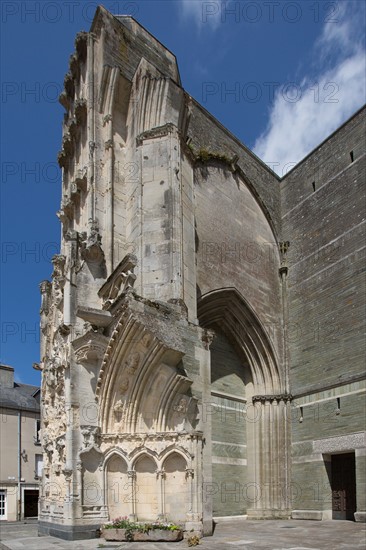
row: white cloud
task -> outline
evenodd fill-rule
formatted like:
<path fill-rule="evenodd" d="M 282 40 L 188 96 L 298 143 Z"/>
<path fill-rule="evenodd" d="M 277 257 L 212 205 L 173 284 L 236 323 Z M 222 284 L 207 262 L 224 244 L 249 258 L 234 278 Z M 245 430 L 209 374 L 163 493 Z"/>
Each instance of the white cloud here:
<path fill-rule="evenodd" d="M 269 122 L 265 131 L 255 142 L 254 152 L 282 176 L 364 104 L 366 95 L 365 76 L 366 60 L 361 38 L 359 20 L 362 26 L 362 17 L 357 21 L 353 3 L 344 2 L 338 23 L 329 23 L 325 24 L 321 35 L 314 48 L 314 52 L 320 64 L 315 78 L 305 77 L 301 85 L 291 90 L 285 86 L 278 88 L 269 116 Z"/>
<path fill-rule="evenodd" d="M 362 6 L 356 0 L 344 0 L 344 2 L 339 2 L 335 5 L 337 9 L 335 16 L 330 18 L 325 24 L 319 39 L 316 44 L 317 49 L 317 53 L 322 54 L 322 59 L 327 55 L 336 51 L 343 54 L 344 56 L 354 53 L 361 48 L 364 40 L 364 21 L 365 13 Z"/>
<path fill-rule="evenodd" d="M 202 0 L 180 0 L 182 15 L 187 19 L 192 19 L 199 30 L 200 30 L 205 26 L 214 30 L 220 25 L 220 3 L 217 1 L 210 2 Z"/>

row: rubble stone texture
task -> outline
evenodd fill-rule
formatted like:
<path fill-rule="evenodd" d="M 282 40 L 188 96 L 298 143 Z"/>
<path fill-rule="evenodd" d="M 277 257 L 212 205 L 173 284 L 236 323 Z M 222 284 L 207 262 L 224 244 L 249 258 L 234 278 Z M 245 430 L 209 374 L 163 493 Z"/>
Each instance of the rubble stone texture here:
<path fill-rule="evenodd" d="M 42 431 L 44 462 L 39 520 L 39 531 L 67 539 L 93 538 L 102 523 L 121 515 L 140 520 L 162 519 L 182 523 L 186 529 L 212 534 L 212 517 L 246 515 L 250 518 L 331 517 L 329 462 L 332 452 L 356 449 L 357 519 L 365 519 L 364 463 L 365 457 L 362 410 L 365 388 L 362 354 L 362 220 L 364 184 L 364 112 L 362 110 L 281 180 L 182 89 L 175 57 L 131 17 L 114 16 L 100 6 L 89 33 L 78 34 L 60 102 L 66 109 L 59 162 L 63 169 L 62 203 L 58 215 L 62 224 L 61 251 L 53 260 L 52 282 L 41 282 Z"/>

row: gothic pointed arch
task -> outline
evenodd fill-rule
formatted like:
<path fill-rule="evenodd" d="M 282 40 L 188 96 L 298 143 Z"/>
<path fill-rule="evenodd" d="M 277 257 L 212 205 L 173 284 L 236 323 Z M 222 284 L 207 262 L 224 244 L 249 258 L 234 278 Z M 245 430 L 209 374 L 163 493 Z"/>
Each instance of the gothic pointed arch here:
<path fill-rule="evenodd" d="M 118 449 L 113 449 L 112 453 L 109 453 L 104 463 L 106 504 L 108 508 L 109 519 L 112 520 L 118 517 L 125 516 L 132 512 L 131 499 L 132 501 L 132 487 L 128 475 L 128 466 L 124 454 Z"/>
<path fill-rule="evenodd" d="M 236 513 L 245 513 L 254 518 L 289 517 L 289 425 L 291 396 L 286 390 L 286 382 L 279 355 L 264 325 L 245 299 L 236 288 L 223 288 L 203 294 L 198 300 L 198 316 L 200 324 L 207 329 L 213 329 L 215 335 L 224 334 L 236 352 L 236 372 L 247 371 L 243 377 L 245 392 L 238 396 L 239 385 L 233 387 L 230 393 L 213 391 L 214 387 L 211 380 L 211 405 L 213 413 L 209 419 L 211 426 L 214 486 L 221 487 L 219 502 L 214 498 L 214 513 L 220 511 L 224 513 L 226 509 L 219 508 L 222 498 L 233 498 L 238 505 Z M 232 453 L 229 462 L 222 459 L 222 449 L 229 453 L 230 443 L 244 451 L 242 455 Z M 224 370 L 230 371 L 230 347 L 226 346 L 227 356 L 218 366 Z M 217 367 L 217 351 L 213 341 L 211 359 L 213 366 Z M 237 434 L 237 439 L 232 439 L 233 432 Z"/>
<path fill-rule="evenodd" d="M 182 358 L 184 345 L 176 335 L 170 335 L 161 324 L 126 307 L 119 318 L 110 339 L 104 356 L 97 383 L 96 395 L 100 403 L 101 433 L 130 433 L 174 431 L 180 420 L 180 409 L 184 407 L 184 413 L 190 407 L 194 413 L 196 404 L 189 391 L 192 382 L 179 367 Z"/>
<path fill-rule="evenodd" d="M 269 335 L 258 317 L 249 304 L 236 288 L 223 288 L 206 293 L 199 298 L 198 305 L 198 318 L 201 326 L 208 328 L 219 327 L 234 345 L 239 354 L 247 359 L 250 368 L 255 394 L 277 394 L 283 392 L 285 383 L 280 368 L 280 362 Z"/>

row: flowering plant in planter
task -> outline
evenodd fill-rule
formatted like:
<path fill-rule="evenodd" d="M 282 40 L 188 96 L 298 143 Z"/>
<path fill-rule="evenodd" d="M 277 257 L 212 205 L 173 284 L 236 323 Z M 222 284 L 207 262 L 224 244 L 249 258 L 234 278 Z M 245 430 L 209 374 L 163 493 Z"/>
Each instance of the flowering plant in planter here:
<path fill-rule="evenodd" d="M 163 522 L 158 520 L 153 522 L 133 522 L 126 516 L 123 517 L 120 517 L 113 520 L 104 524 L 103 527 L 105 529 L 126 529 L 137 530 L 143 532 L 147 532 L 151 530 L 157 529 L 173 531 L 182 529 L 177 525 L 170 522 Z"/>
<path fill-rule="evenodd" d="M 123 517 L 120 517 L 108 522 L 102 526 L 102 531 L 106 540 L 116 540 L 115 538 L 111 538 L 118 535 L 118 540 L 125 540 L 129 541 L 138 540 L 165 540 L 180 540 L 182 537 L 182 529 L 180 526 L 170 522 L 157 521 L 151 522 L 139 522 L 130 520 L 127 516 Z M 113 534 L 109 531 L 107 530 L 113 530 Z M 167 536 L 170 531 L 171 535 Z M 162 534 L 166 531 L 166 535 Z M 176 535 L 172 535 L 174 531 Z"/>
<path fill-rule="evenodd" d="M 101 527 L 104 529 L 126 529 L 131 523 L 127 516 L 123 517 L 119 517 L 113 520 L 106 523 Z"/>

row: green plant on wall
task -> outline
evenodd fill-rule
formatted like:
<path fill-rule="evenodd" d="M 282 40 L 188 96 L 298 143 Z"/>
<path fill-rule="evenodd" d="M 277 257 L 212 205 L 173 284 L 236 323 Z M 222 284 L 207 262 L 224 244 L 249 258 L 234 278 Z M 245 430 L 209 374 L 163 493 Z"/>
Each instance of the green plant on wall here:
<path fill-rule="evenodd" d="M 204 148 L 200 148 L 197 152 L 191 143 L 188 146 L 188 147 L 195 161 L 198 162 L 206 163 L 212 160 L 217 160 L 225 163 L 231 166 L 235 163 L 236 157 L 231 158 L 227 156 L 227 155 L 223 153 L 210 151 Z"/>

